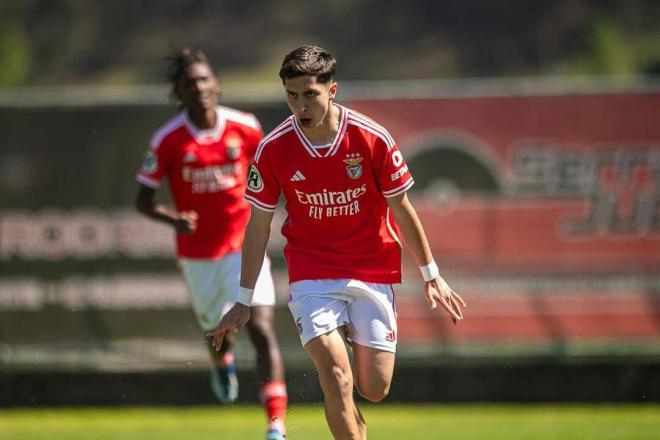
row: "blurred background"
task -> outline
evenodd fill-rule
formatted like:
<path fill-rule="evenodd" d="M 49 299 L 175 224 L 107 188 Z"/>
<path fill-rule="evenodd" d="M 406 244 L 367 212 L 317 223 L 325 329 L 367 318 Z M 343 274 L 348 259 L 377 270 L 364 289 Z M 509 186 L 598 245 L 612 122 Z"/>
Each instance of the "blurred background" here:
<path fill-rule="evenodd" d="M 133 208 L 136 174 L 152 133 L 177 110 L 168 97 L 164 58 L 172 46 L 192 45 L 206 50 L 218 71 L 224 104 L 255 113 L 267 132 L 288 115 L 277 73 L 284 54 L 301 44 L 318 44 L 338 58 L 339 101 L 384 124 L 397 141 L 417 182 L 411 192 L 444 276 L 469 304 L 464 322 L 456 326 L 424 304 L 418 270 L 406 254 L 403 286 L 396 286 L 400 335 L 397 367 L 391 401 L 660 401 L 660 16 L 660 3 L 649 0 L 567 0 L 545 3 L 516 1 L 379 2 L 374 0 L 297 2 L 172 0 L 166 1 L 0 0 L 0 405 L 151 403 L 211 403 L 207 382 L 207 355 L 191 311 L 188 294 L 175 264 L 172 230 L 142 218 Z M 320 400 L 314 369 L 300 345 L 286 305 L 288 291 L 278 219 L 270 245 L 278 288 L 277 329 L 287 368 L 291 400 Z M 253 351 L 243 334 L 237 350 L 243 401 L 254 401 Z"/>

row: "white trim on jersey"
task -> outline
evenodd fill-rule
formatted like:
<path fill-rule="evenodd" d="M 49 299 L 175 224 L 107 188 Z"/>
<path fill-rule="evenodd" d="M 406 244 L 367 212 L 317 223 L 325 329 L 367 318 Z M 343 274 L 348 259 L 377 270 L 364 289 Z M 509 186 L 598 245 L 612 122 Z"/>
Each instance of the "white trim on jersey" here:
<path fill-rule="evenodd" d="M 256 164 L 259 162 L 261 154 L 266 145 L 273 140 L 274 140 L 294 129 L 291 121 L 292 117 L 290 117 L 272 131 L 262 139 L 257 148 L 254 160 Z"/>
<path fill-rule="evenodd" d="M 220 110 L 220 107 L 216 107 L 216 123 L 214 127 L 207 129 L 199 129 L 190 118 L 187 111 L 184 112 L 184 116 L 185 126 L 188 131 L 197 142 L 201 142 L 206 139 L 208 139 L 214 142 L 220 139 L 226 126 L 225 113 Z"/>
<path fill-rule="evenodd" d="M 413 186 L 414 182 L 413 178 L 411 176 L 408 180 L 398 187 L 391 190 L 383 191 L 382 193 L 386 198 L 393 197 L 402 193 L 406 191 L 411 187 Z"/>
<path fill-rule="evenodd" d="M 339 108 L 340 112 L 339 125 L 338 130 L 330 146 L 326 154 L 322 156 L 313 144 L 308 139 L 298 121 L 295 117 L 293 119 L 294 127 L 299 140 L 304 147 L 312 157 L 329 157 L 335 154 L 339 147 L 346 131 L 347 110 L 343 107 L 337 104 L 333 104 Z M 325 144 L 322 148 L 327 146 Z"/>
<path fill-rule="evenodd" d="M 304 134 L 299 127 L 299 124 L 296 118 L 293 119 L 293 124 L 295 132 L 299 140 L 302 145 L 312 157 L 322 157 L 321 155 L 314 147 L 306 138 Z"/>
<path fill-rule="evenodd" d="M 179 128 L 185 124 L 185 111 L 182 111 L 172 118 L 166 123 L 157 130 L 154 134 L 150 140 L 150 149 L 155 150 L 159 148 L 161 144 L 163 139 L 171 133 Z"/>
<path fill-rule="evenodd" d="M 239 110 L 224 106 L 218 106 L 218 111 L 223 115 L 225 120 L 229 120 L 247 126 L 256 130 L 261 130 L 261 126 L 258 120 L 254 114 L 244 112 Z"/>
<path fill-rule="evenodd" d="M 145 176 L 141 174 L 136 175 L 136 180 L 140 183 L 144 185 L 153 189 L 156 189 L 160 187 L 161 183 L 160 181 Z"/>
<path fill-rule="evenodd" d="M 348 118 L 348 110 L 343 107 L 338 105 L 341 111 L 340 125 L 338 131 L 336 139 L 333 145 L 330 149 L 325 155 L 325 157 L 329 157 L 334 155 L 337 151 L 345 134 L 348 124 L 347 120 Z"/>
<path fill-rule="evenodd" d="M 398 244 L 401 249 L 403 248 L 401 241 L 399 237 L 396 233 L 390 221 L 390 216 L 389 214 L 390 210 L 389 205 L 387 208 L 385 217 L 386 221 L 386 227 L 388 231 L 392 237 Z"/>
<path fill-rule="evenodd" d="M 247 194 L 244 194 L 244 199 L 254 206 L 258 208 L 259 209 L 270 212 L 274 212 L 276 209 L 277 205 L 269 205 L 262 202 L 254 197 Z"/>
<path fill-rule="evenodd" d="M 353 124 L 370 132 L 381 138 L 390 150 L 394 147 L 395 143 L 393 139 L 386 129 L 379 125 L 374 123 L 368 119 L 360 118 L 352 111 L 348 119 L 349 123 Z"/>

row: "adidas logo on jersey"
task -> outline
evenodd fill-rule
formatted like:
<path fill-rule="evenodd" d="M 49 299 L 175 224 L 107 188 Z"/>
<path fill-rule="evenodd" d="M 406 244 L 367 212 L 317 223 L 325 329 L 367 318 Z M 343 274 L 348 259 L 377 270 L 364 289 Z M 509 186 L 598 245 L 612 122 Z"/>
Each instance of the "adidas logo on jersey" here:
<path fill-rule="evenodd" d="M 305 176 L 299 171 L 295 171 L 297 172 L 292 176 L 290 180 L 293 181 L 301 181 L 306 180 Z"/>

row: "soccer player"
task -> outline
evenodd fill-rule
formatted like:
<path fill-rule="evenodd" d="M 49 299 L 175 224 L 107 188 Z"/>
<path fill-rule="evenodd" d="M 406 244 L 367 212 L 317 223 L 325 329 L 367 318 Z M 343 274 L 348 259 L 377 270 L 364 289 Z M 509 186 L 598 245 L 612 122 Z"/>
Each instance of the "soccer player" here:
<path fill-rule="evenodd" d="M 202 51 L 184 48 L 169 58 L 171 94 L 180 104 L 180 111 L 155 132 L 137 179 L 140 184 L 136 204 L 138 210 L 152 219 L 171 225 L 176 232 L 177 258 L 191 294 L 193 308 L 201 329 L 206 332 L 218 325 L 221 317 L 234 303 L 239 289 L 240 265 L 244 231 L 250 215 L 250 207 L 244 198 L 248 169 L 263 133 L 259 123 L 254 115 L 218 105 L 219 82 L 207 57 Z M 283 364 L 273 329 L 275 295 L 269 260 L 262 255 L 254 282 L 255 292 L 249 303 L 252 307 L 251 319 L 247 323 L 250 337 L 256 351 L 257 374 L 260 385 L 260 399 L 265 408 L 269 422 L 267 440 L 282 439 L 285 433 L 284 421 L 287 401 Z M 206 337 L 212 359 L 211 388 L 221 402 L 229 403 L 237 399 L 238 387 L 232 350 L 235 334 L 230 331 L 218 350 L 212 349 L 213 338 Z M 168 180 L 176 211 L 155 202 L 155 194 L 164 179 Z"/>
<path fill-rule="evenodd" d="M 288 216 L 281 230 L 287 241 L 285 249 L 290 285 L 289 307 L 297 326 L 301 341 L 317 369 L 325 403 L 325 414 L 330 430 L 337 439 L 366 439 L 366 425 L 353 398 L 353 386 L 367 400 L 378 403 L 388 395 L 393 373 L 397 332 L 395 302 L 392 284 L 401 282 L 401 234 L 419 266 L 425 282 L 424 294 L 432 310 L 440 304 L 455 323 L 463 318 L 462 309 L 465 304 L 440 276 L 421 223 L 405 193 L 414 183 L 397 145 L 386 129 L 367 117 L 334 102 L 338 86 L 335 81 L 336 61 L 330 53 L 316 46 L 301 46 L 285 56 L 279 73 L 292 114 L 261 141 L 251 168 L 245 197 L 253 206 L 244 241 L 240 289 L 237 302 L 209 335 L 215 337 L 215 347 L 220 348 L 226 333 L 246 323 L 254 310 L 250 308 L 259 271 L 268 240 L 271 222 L 279 197 L 283 195 Z"/>

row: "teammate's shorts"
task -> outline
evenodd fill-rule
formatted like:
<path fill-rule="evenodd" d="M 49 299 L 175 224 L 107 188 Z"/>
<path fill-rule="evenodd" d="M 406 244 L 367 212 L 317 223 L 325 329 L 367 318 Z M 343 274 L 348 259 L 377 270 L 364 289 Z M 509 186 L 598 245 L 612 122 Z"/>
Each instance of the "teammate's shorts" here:
<path fill-rule="evenodd" d="M 313 338 L 327 333 L 346 324 L 349 337 L 353 343 L 395 353 L 397 329 L 394 293 L 391 284 L 368 283 L 349 279 L 327 279 L 325 280 L 304 280 L 292 283 L 289 288 L 291 294 L 288 305 L 297 326 L 301 342 L 304 347 Z"/>
<path fill-rule="evenodd" d="M 222 316 L 235 304 L 235 298 L 239 291 L 240 279 L 241 252 L 229 253 L 217 260 L 190 259 L 182 258 L 178 260 L 191 295 L 193 309 L 201 329 L 205 331 L 209 331 L 218 325 Z M 253 306 L 275 304 L 275 292 L 273 280 L 270 269 L 270 260 L 266 257 L 263 264 L 255 287 L 255 291 L 252 302 Z"/>

